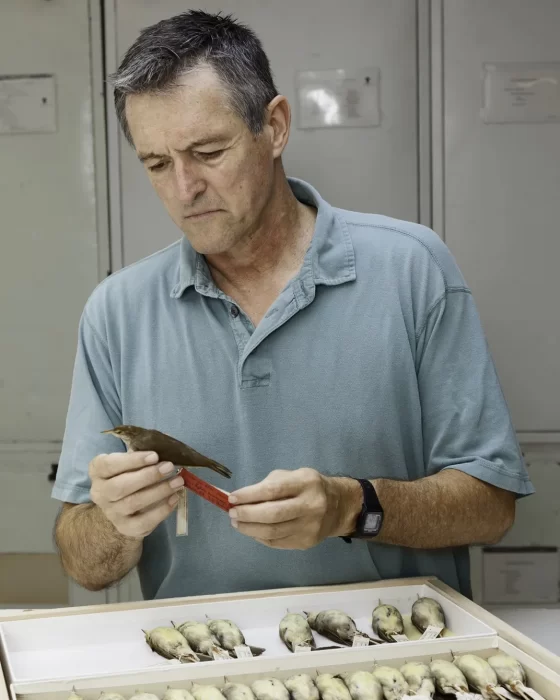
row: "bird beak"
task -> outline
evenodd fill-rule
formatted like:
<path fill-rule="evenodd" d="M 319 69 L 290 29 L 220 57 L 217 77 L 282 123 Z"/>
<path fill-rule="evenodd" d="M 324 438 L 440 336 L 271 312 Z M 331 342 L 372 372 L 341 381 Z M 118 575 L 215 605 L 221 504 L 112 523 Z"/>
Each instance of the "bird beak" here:
<path fill-rule="evenodd" d="M 107 430 L 101 431 L 101 434 L 114 434 L 114 429 L 111 429 Z"/>

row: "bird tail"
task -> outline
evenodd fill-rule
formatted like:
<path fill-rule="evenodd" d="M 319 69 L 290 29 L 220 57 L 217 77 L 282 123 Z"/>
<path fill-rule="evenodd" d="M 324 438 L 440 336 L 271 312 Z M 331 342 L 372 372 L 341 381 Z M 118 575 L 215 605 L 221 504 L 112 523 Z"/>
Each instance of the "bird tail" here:
<path fill-rule="evenodd" d="M 212 462 L 209 466 L 210 469 L 223 476 L 227 478 L 231 478 L 232 472 L 228 468 L 221 464 L 216 462 Z"/>

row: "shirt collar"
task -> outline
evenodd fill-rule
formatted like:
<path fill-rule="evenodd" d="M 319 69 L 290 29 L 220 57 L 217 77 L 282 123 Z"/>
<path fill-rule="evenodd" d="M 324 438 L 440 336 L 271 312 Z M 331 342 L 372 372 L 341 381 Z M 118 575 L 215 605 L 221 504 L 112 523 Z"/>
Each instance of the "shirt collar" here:
<path fill-rule="evenodd" d="M 305 257 L 300 276 L 306 285 L 336 285 L 355 280 L 356 272 L 354 248 L 346 224 L 336 213 L 333 207 L 329 205 L 311 185 L 300 179 L 289 177 L 288 181 L 294 194 L 300 202 L 316 207 L 318 211 L 313 239 Z M 171 291 L 171 297 L 178 298 L 192 285 L 198 291 L 207 295 L 220 296 L 214 285 L 204 256 L 196 252 L 189 243 L 187 237 L 183 236 L 180 246 L 177 280 Z"/>

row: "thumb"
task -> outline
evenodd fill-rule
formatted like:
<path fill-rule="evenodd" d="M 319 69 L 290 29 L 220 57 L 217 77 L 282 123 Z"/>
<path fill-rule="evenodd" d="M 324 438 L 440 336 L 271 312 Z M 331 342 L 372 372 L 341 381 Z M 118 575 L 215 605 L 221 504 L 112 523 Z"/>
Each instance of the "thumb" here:
<path fill-rule="evenodd" d="M 299 493 L 298 485 L 293 472 L 286 470 L 276 470 L 269 473 L 266 478 L 256 484 L 241 488 L 231 493 L 228 500 L 232 504 L 251 504 L 284 499 L 295 496 Z"/>

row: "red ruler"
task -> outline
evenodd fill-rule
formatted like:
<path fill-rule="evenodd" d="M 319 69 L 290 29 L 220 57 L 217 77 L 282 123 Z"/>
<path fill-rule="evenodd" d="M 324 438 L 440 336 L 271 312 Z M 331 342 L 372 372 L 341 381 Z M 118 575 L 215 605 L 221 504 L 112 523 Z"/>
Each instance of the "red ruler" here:
<path fill-rule="evenodd" d="M 229 493 L 226 492 L 214 486 L 195 475 L 191 472 L 183 468 L 180 473 L 186 487 L 193 492 L 226 512 L 230 510 L 232 507 L 228 500 Z"/>

